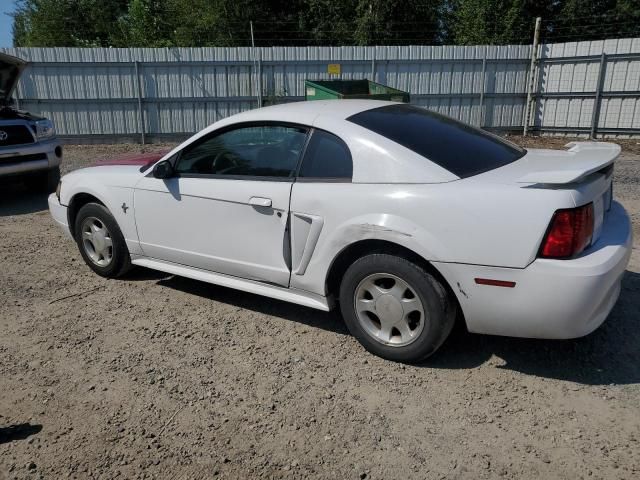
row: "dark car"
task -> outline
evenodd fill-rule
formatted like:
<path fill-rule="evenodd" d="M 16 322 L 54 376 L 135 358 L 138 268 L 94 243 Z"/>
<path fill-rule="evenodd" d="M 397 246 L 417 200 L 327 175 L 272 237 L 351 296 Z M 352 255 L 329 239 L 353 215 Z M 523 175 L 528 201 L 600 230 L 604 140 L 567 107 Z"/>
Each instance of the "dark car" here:
<path fill-rule="evenodd" d="M 0 53 L 0 178 L 9 177 L 17 179 L 24 179 L 28 186 L 37 191 L 52 192 L 56 189 L 60 176 L 60 165 L 62 157 L 62 148 L 56 136 L 52 121 L 25 111 L 21 111 L 14 107 L 11 97 L 22 72 L 27 67 L 27 62 L 15 57 Z"/>

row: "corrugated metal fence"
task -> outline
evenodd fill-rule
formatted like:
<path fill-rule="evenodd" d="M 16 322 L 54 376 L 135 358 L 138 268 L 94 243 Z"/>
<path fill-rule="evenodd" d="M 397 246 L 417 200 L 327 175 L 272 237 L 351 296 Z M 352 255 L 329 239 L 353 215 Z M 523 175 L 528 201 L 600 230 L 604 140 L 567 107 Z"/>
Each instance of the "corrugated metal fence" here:
<path fill-rule="evenodd" d="M 19 48 L 1 50 L 32 62 L 22 77 L 17 94 L 19 106 L 52 118 L 61 137 L 97 141 L 149 141 L 169 137 L 184 137 L 224 117 L 256 106 L 304 99 L 304 79 L 328 79 L 327 64 L 340 64 L 342 79 L 367 78 L 410 92 L 413 103 L 482 127 L 506 130 L 522 130 L 532 46 L 513 46 L 465 46 L 321 47 L 127 49 L 79 48 Z M 530 126 L 534 131 L 571 133 L 640 134 L 640 39 L 613 40 L 541 45 L 537 53 Z"/>

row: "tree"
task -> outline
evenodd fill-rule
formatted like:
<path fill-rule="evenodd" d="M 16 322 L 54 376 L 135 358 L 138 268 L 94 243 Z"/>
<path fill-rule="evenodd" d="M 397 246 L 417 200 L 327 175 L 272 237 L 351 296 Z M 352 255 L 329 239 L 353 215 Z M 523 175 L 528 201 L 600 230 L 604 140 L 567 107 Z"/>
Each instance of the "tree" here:
<path fill-rule="evenodd" d="M 131 0 L 126 14 L 122 15 L 118 20 L 119 32 L 110 39 L 118 46 L 139 47 L 166 47 L 173 46 L 170 10 L 165 0 Z"/>
<path fill-rule="evenodd" d="M 112 36 L 114 32 L 113 25 L 126 10 L 128 0 L 19 0 L 14 16 L 14 23 L 13 32 L 15 46 L 110 46 Z"/>
<path fill-rule="evenodd" d="M 75 29 L 69 28 L 73 10 L 73 1 L 37 0 L 23 0 L 17 6 L 14 16 L 14 45 L 19 46 L 75 46 L 73 35 Z"/>
<path fill-rule="evenodd" d="M 541 40 L 546 42 L 587 40 L 615 37 L 630 37 L 640 35 L 640 2 L 636 0 L 452 0 L 449 2 L 451 39 L 456 44 L 485 44 L 530 43 L 532 40 L 534 20 L 537 16 L 542 18 Z"/>
<path fill-rule="evenodd" d="M 191 2 L 189 9 L 184 9 L 184 0 L 169 0 L 170 10 L 173 17 L 174 31 L 173 36 L 175 44 L 181 46 L 227 46 L 248 45 L 250 41 L 249 23 L 251 19 L 260 18 L 269 18 L 269 2 L 260 2 L 248 0 L 195 0 Z M 273 30 L 273 24 L 268 26 Z"/>
<path fill-rule="evenodd" d="M 439 22 L 439 18 L 444 8 L 444 2 L 418 0 L 411 2 L 406 2 L 399 0 L 360 0 L 356 8 L 354 21 L 356 25 L 354 36 L 356 43 L 361 45 L 380 44 L 431 44 L 438 43 L 442 35 L 442 26 Z"/>
<path fill-rule="evenodd" d="M 453 5 L 451 32 L 455 44 L 482 44 L 530 43 L 532 39 L 534 21 L 535 17 L 543 15 L 555 1 L 501 0 L 458 0 Z"/>
<path fill-rule="evenodd" d="M 357 0 L 345 0 L 341 1 L 327 0 L 306 0 L 299 3 L 299 22 L 297 26 L 299 33 L 298 35 L 301 41 L 311 45 L 344 45 L 353 43 L 353 36 L 355 29 L 355 10 L 357 6 Z"/>
<path fill-rule="evenodd" d="M 636 0 L 412 0 L 248 0 L 19 0 L 13 28 L 15 46 L 126 46 L 147 47 L 191 46 L 235 46 L 250 45 L 249 21 L 254 21 L 256 44 L 261 46 L 282 45 L 328 45 L 437 44 L 450 43 L 471 45 L 484 44 L 531 43 L 535 19 L 538 15 L 543 18 L 542 40 L 548 42 L 640 35 L 640 2 Z"/>
<path fill-rule="evenodd" d="M 548 24 L 543 33 L 548 41 L 576 41 L 584 38 L 595 39 L 614 37 L 631 37 L 640 35 L 640 3 L 636 0 L 565 0 L 559 9 L 559 15 Z"/>

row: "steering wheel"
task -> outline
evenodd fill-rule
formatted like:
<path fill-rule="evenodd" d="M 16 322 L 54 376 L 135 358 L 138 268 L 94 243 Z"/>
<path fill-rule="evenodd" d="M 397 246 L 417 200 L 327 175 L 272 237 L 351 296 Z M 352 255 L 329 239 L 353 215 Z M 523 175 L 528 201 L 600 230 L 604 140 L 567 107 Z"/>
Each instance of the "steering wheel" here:
<path fill-rule="evenodd" d="M 232 170 L 238 167 L 239 165 L 240 158 L 236 155 L 231 152 L 227 151 L 222 151 L 215 156 L 212 162 L 212 171 L 218 174 L 222 174 L 227 173 Z"/>

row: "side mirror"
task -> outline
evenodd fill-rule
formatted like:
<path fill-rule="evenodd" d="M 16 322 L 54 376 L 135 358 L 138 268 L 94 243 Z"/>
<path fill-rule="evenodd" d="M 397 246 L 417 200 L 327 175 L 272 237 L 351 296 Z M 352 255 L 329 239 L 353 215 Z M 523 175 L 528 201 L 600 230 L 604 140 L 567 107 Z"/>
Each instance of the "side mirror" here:
<path fill-rule="evenodd" d="M 173 167 L 170 161 L 166 160 L 155 165 L 152 173 L 154 178 L 161 179 L 166 179 L 172 177 L 174 173 Z"/>

